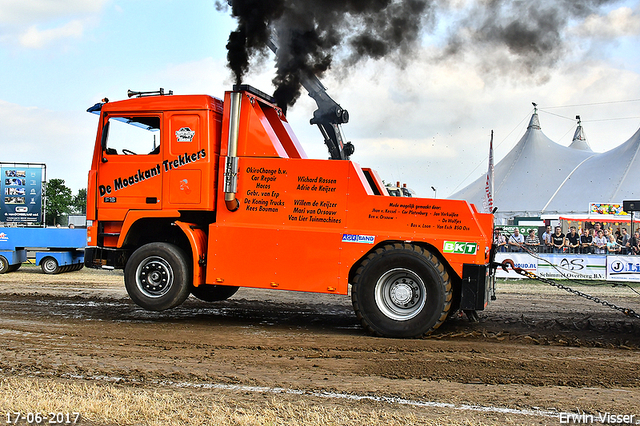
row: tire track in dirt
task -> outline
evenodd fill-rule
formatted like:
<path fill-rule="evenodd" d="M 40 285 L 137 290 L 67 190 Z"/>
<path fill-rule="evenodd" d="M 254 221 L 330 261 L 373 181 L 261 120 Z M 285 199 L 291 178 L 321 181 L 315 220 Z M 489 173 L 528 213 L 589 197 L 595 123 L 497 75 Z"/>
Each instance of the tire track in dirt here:
<path fill-rule="evenodd" d="M 372 338 L 363 332 L 346 297 L 326 297 L 284 292 L 241 291 L 231 300 L 210 304 L 191 299 L 175 310 L 151 313 L 138 308 L 115 289 L 102 283 L 97 292 L 90 283 L 74 282 L 72 290 L 59 283 L 52 295 L 44 288 L 6 286 L 0 293 L 0 335 L 6 349 L 0 355 L 0 374 L 55 377 L 120 377 L 123 384 L 153 386 L 162 382 L 251 386 L 393 398 L 508 408 L 565 410 L 586 409 L 633 414 L 640 394 L 640 384 L 637 373 L 640 366 L 640 327 L 635 321 L 597 307 L 590 307 L 551 293 L 537 294 L 535 303 L 519 294 L 499 294 L 500 299 L 481 315 L 481 322 L 474 324 L 455 316 L 428 339 L 410 340 Z"/>

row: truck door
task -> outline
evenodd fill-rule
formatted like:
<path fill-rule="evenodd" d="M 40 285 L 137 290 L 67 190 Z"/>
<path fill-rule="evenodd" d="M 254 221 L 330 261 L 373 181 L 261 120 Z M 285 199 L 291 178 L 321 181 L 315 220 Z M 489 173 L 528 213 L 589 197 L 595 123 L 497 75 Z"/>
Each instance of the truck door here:
<path fill-rule="evenodd" d="M 162 190 L 161 168 L 162 114 L 126 114 L 110 113 L 104 117 L 102 135 L 102 158 L 98 165 L 97 199 L 98 203 L 99 220 L 123 220 L 127 210 L 144 209 L 159 209 Z"/>
<path fill-rule="evenodd" d="M 167 123 L 166 128 L 167 132 L 166 143 L 163 149 L 165 161 L 163 163 L 163 208 L 196 210 L 201 209 L 212 209 L 214 192 L 215 188 L 212 183 L 216 174 L 210 175 L 211 164 L 217 164 L 211 160 L 213 153 L 208 150 L 206 129 L 207 117 L 207 111 L 182 111 L 180 112 L 167 112 L 165 116 Z"/>

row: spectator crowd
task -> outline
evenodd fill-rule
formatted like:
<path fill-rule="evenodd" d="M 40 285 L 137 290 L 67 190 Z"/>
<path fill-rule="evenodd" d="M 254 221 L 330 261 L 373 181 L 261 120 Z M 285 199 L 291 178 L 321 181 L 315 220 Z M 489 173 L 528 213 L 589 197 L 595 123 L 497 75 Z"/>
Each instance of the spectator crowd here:
<path fill-rule="evenodd" d="M 554 228 L 548 225 L 541 236 L 536 235 L 536 229 L 530 229 L 526 238 L 516 227 L 511 235 L 496 228 L 494 236 L 494 244 L 499 252 L 524 252 L 578 254 L 607 254 L 640 255 L 640 231 L 635 231 L 633 236 L 629 235 L 625 227 L 614 232 L 613 228 L 602 228 L 601 223 L 596 223 L 592 229 L 583 228 L 579 234 L 575 226 L 571 226 L 568 233 L 564 234 L 560 225 Z"/>

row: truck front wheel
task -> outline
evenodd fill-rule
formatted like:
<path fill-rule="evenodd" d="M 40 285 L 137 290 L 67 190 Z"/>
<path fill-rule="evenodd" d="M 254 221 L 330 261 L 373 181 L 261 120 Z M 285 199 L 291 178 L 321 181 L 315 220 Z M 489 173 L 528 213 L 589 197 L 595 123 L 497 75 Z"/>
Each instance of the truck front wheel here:
<path fill-rule="evenodd" d="M 446 318 L 451 307 L 452 293 L 452 285 L 448 274 L 441 262 L 431 253 L 416 245 L 405 243 L 384 245 L 368 255 L 359 266 L 354 277 L 352 288 L 352 300 L 355 312 L 365 328 L 372 334 L 386 337 L 407 338 L 418 337 L 429 334 L 439 327 Z"/>
<path fill-rule="evenodd" d="M 149 243 L 137 249 L 127 261 L 124 274 L 126 290 L 133 301 L 144 309 L 156 311 L 166 310 L 179 305 L 188 297 L 191 285 L 190 278 L 190 269 L 183 250 L 173 244 L 163 243 Z"/>

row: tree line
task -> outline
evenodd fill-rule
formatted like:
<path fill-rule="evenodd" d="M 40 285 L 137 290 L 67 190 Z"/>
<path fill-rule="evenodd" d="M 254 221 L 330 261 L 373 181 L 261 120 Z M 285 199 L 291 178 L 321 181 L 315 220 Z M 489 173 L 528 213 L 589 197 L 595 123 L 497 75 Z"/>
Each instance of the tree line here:
<path fill-rule="evenodd" d="M 46 197 L 46 210 L 45 225 L 52 226 L 58 225 L 68 226 L 68 215 L 86 215 L 86 206 L 87 192 L 86 188 L 80 189 L 76 195 L 73 195 L 72 190 L 66 186 L 64 179 L 51 179 L 44 185 L 44 194 Z"/>

